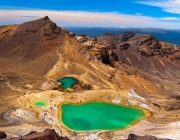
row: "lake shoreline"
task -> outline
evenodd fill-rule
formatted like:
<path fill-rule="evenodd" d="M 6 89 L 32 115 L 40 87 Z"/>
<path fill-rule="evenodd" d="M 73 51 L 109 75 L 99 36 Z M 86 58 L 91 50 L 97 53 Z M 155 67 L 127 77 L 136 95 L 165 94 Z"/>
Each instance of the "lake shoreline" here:
<path fill-rule="evenodd" d="M 92 101 L 90 102 L 76 103 L 72 103 L 74 104 L 68 103 L 64 103 L 60 105 L 59 104 L 59 108 L 62 108 L 59 110 L 61 110 L 59 114 L 59 121 L 62 126 L 67 129 L 74 132 L 89 132 L 104 131 L 120 131 L 128 128 L 133 126 L 139 122 L 146 119 L 151 117 L 153 114 L 153 113 L 149 111 L 149 110 L 134 106 L 130 106 L 121 104 L 115 104 L 108 102 L 96 101 Z M 123 107 L 131 109 L 137 109 L 143 111 L 144 115 L 143 118 L 139 119 L 135 121 L 131 124 L 127 126 L 124 128 L 122 128 L 114 130 L 103 129 L 93 130 L 87 130 L 83 131 L 79 130 L 75 130 L 70 128 L 64 124 L 62 119 L 63 111 L 62 106 L 67 104 L 71 104 L 72 105 L 75 106 L 79 106 L 85 104 L 85 105 L 90 103 L 104 103 L 108 105 L 112 105 L 118 107 L 116 106 Z"/>

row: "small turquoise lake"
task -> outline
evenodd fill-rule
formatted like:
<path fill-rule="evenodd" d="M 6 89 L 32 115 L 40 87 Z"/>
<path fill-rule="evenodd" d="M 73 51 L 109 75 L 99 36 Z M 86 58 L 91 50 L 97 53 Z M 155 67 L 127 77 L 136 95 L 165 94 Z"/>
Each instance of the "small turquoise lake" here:
<path fill-rule="evenodd" d="M 77 80 L 75 78 L 71 77 L 63 77 L 65 78 L 58 79 L 57 82 L 61 83 L 61 86 L 63 89 L 72 88 L 75 83 L 76 85 Z"/>
<path fill-rule="evenodd" d="M 126 106 L 116 105 L 117 104 L 112 104 L 101 102 L 88 102 L 90 103 L 78 104 L 63 104 L 60 108 L 61 110 L 61 114 L 60 119 L 62 124 L 68 129 L 74 131 L 92 131 L 105 130 L 114 131 L 126 128 L 138 122 L 138 121 L 147 117 L 148 111 L 144 111 L 143 109 Z"/>

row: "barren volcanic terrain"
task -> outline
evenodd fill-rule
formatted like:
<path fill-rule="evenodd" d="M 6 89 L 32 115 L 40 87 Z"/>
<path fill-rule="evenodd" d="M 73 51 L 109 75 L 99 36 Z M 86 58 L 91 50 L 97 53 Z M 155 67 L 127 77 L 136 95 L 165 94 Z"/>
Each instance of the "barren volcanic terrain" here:
<path fill-rule="evenodd" d="M 8 137 L 17 137 L 21 135 L 27 135 L 32 131 L 43 132 L 46 128 L 55 129 L 59 136 L 67 137 L 71 140 L 112 140 L 130 140 L 129 134 L 132 133 L 142 136 L 147 135 L 154 135 L 150 138 L 164 138 L 176 140 L 180 139 L 180 81 L 180 50 L 179 46 L 165 42 L 160 41 L 151 35 L 137 34 L 131 31 L 118 35 L 107 34 L 97 37 L 78 36 L 59 27 L 47 17 L 24 23 L 20 25 L 14 25 L 0 26 L 0 112 L 1 116 L 0 123 L 0 131 L 4 131 Z M 60 121 L 61 113 L 60 106 L 64 103 L 84 103 L 90 101 L 98 101 L 141 108 L 148 112 L 147 118 L 125 129 L 117 131 L 97 131 L 79 132 L 71 131 L 65 128 Z M 78 81 L 72 86 L 74 87 L 65 89 L 56 81 L 65 77 L 73 77 Z M 38 100 L 44 100 L 47 105 L 43 106 L 36 106 L 32 103 Z"/>

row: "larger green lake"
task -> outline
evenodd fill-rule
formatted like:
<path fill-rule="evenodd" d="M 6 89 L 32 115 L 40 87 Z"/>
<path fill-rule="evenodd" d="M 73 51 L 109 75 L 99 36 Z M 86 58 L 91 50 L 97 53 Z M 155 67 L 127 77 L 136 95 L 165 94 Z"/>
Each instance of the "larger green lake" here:
<path fill-rule="evenodd" d="M 101 102 L 88 102 L 90 103 L 78 104 L 64 104 L 60 107 L 61 109 L 61 113 L 60 118 L 61 122 L 66 128 L 71 130 L 74 131 L 91 131 L 104 130 L 108 130 L 113 131 L 126 128 L 134 124 L 138 121 L 147 117 L 147 116 L 144 110 L 127 106 L 124 106 L 112 104 Z"/>

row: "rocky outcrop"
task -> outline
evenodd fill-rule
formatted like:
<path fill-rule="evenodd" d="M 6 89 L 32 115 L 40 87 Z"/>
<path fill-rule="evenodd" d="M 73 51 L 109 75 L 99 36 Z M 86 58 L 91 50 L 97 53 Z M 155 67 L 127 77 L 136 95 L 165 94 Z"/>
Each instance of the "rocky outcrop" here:
<path fill-rule="evenodd" d="M 56 130 L 51 129 L 47 129 L 43 132 L 35 132 L 33 131 L 28 134 L 29 135 L 17 137 L 11 138 L 7 138 L 2 140 L 21 140 L 19 139 L 24 140 L 68 140 L 70 139 L 66 137 L 58 136 L 58 134 L 54 131 Z"/>
<path fill-rule="evenodd" d="M 179 54 L 180 50 L 179 47 L 175 45 L 169 43 L 161 42 L 157 39 L 151 35 L 147 35 L 141 38 L 143 39 L 140 39 L 140 42 L 138 46 L 138 51 L 139 51 L 141 55 L 143 55 L 147 57 L 152 56 L 158 56 L 162 58 L 163 57 L 170 58 L 172 60 L 179 60 L 180 52 Z"/>
<path fill-rule="evenodd" d="M 114 52 L 113 50 L 108 50 L 108 48 L 104 47 L 103 47 L 99 49 L 93 49 L 95 48 L 91 49 L 91 52 L 90 53 L 92 58 L 99 60 L 103 63 L 107 65 L 109 65 L 113 66 L 116 64 L 114 63 L 118 61 L 118 57 L 117 56 Z"/>
<path fill-rule="evenodd" d="M 76 36 L 76 40 L 80 43 L 83 43 L 88 41 L 88 37 L 84 35 L 79 35 L 81 36 Z"/>
<path fill-rule="evenodd" d="M 133 134 L 129 134 L 128 139 L 126 140 L 170 140 L 172 139 L 158 138 L 157 138 L 154 136 L 148 135 L 150 136 L 140 136 Z"/>
<path fill-rule="evenodd" d="M 144 47 L 141 48 L 137 51 L 139 51 L 141 55 L 146 56 L 146 57 L 153 56 L 153 52 L 150 48 Z"/>
<path fill-rule="evenodd" d="M 130 46 L 130 44 L 129 44 L 125 42 L 125 43 L 120 44 L 119 46 L 120 50 L 125 50 L 129 48 Z"/>
<path fill-rule="evenodd" d="M 112 65 L 114 65 L 114 62 L 117 61 L 118 61 L 118 57 L 116 55 L 112 50 L 108 50 L 107 48 L 101 48 L 100 51 L 100 58 L 102 62 L 102 63 Z"/>
<path fill-rule="evenodd" d="M 60 33 L 60 30 L 62 30 L 58 27 L 57 26 L 54 22 L 51 21 L 49 22 L 43 27 L 44 35 L 47 41 L 48 40 L 52 40 L 57 38 L 59 33 Z M 48 17 L 45 17 L 45 19 L 48 19 Z"/>
<path fill-rule="evenodd" d="M 90 84 L 86 83 L 82 81 L 77 81 L 73 86 L 71 89 L 64 89 L 60 87 L 62 86 L 58 85 L 58 88 L 54 88 L 53 90 L 58 90 L 64 92 L 73 92 L 83 90 L 93 90 L 93 86 Z"/>
<path fill-rule="evenodd" d="M 140 40 L 139 46 L 140 45 L 145 45 L 151 48 L 158 49 L 162 48 L 161 47 L 160 43 L 159 45 L 159 40 L 157 40 L 154 36 L 150 35 L 146 35 L 141 39 Z"/>
<path fill-rule="evenodd" d="M 178 49 L 178 53 L 177 51 L 171 58 L 173 60 L 178 60 L 179 62 L 180 58 L 180 53 Z"/>
<path fill-rule="evenodd" d="M 131 31 L 129 31 L 124 33 L 119 37 L 119 41 L 122 42 L 130 41 L 128 40 L 133 37 L 134 37 L 135 33 Z"/>
<path fill-rule="evenodd" d="M 4 138 L 8 137 L 7 136 L 4 132 L 0 131 L 0 139 Z"/>
<path fill-rule="evenodd" d="M 59 89 L 59 85 L 56 81 L 49 79 L 44 78 L 44 79 L 40 81 L 35 84 L 34 84 L 32 88 L 34 89 L 49 90 L 55 90 Z"/>
<path fill-rule="evenodd" d="M 85 83 L 82 81 L 78 81 L 73 87 L 73 88 L 75 91 L 84 90 L 93 90 L 93 86 L 90 84 Z"/>

